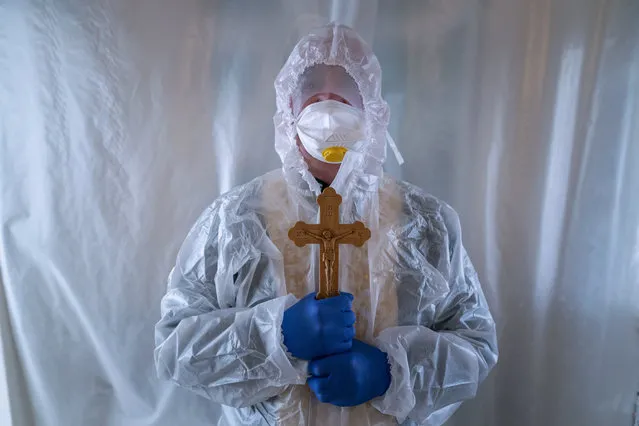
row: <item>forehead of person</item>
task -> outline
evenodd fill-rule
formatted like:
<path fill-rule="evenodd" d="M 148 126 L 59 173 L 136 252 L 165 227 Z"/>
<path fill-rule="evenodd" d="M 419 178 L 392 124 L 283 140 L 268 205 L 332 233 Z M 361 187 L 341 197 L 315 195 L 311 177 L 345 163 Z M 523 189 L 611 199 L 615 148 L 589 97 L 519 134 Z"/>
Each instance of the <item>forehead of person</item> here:
<path fill-rule="evenodd" d="M 344 103 L 363 110 L 363 104 L 361 94 L 356 82 L 343 67 L 335 65 L 317 64 L 306 69 L 299 79 L 297 89 L 294 93 L 292 101 L 293 105 L 293 111 L 296 116 L 307 106 L 314 103 L 327 100 L 333 100 Z"/>

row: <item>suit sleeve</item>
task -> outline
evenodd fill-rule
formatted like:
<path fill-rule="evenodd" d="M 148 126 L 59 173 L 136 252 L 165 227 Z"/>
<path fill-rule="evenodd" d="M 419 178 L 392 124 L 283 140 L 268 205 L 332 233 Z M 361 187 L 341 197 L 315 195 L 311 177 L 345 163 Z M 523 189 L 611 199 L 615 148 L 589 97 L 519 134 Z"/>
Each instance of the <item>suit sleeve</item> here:
<path fill-rule="evenodd" d="M 284 284 L 273 270 L 268 251 L 256 249 L 251 243 L 255 234 L 265 232 L 252 221 L 223 226 L 219 206 L 214 204 L 201 217 L 190 232 L 179 252 L 176 264 L 169 276 L 167 292 L 161 303 L 161 318 L 155 329 L 156 346 L 154 356 L 158 375 L 221 404 L 237 407 L 250 406 L 279 394 L 288 386 L 306 383 L 306 364 L 291 357 L 282 343 L 281 325 L 284 311 L 297 301 L 293 295 L 275 296 L 286 293 Z M 249 307 L 236 307 L 236 300 L 247 299 L 259 301 Z"/>
<path fill-rule="evenodd" d="M 496 363 L 498 356 L 496 328 L 474 268 L 461 242 L 461 231 L 457 214 L 449 207 L 444 205 L 442 213 L 448 236 L 447 240 L 449 263 L 446 274 L 449 290 L 444 298 L 437 304 L 435 323 L 431 328 L 420 325 L 394 327 L 384 330 L 377 338 L 376 345 L 388 354 L 392 378 L 390 387 L 384 396 L 372 401 L 373 405 L 383 413 L 395 416 L 401 422 L 408 418 L 420 424 L 440 425 L 455 411 L 462 401 L 474 398 L 479 386 Z"/>

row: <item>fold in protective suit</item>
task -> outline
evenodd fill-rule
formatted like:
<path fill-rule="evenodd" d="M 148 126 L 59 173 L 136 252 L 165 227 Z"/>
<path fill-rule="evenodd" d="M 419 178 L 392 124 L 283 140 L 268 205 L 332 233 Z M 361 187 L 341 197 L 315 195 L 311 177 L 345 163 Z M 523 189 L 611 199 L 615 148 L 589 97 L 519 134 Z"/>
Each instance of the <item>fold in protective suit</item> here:
<path fill-rule="evenodd" d="M 464 400 L 472 398 L 497 359 L 495 327 L 473 267 L 463 247 L 458 216 L 449 206 L 411 185 L 383 174 L 382 165 L 386 157 L 388 108 L 381 96 L 381 69 L 370 48 L 350 29 L 330 24 L 299 41 L 276 80 L 277 110 L 275 117 L 276 149 L 283 162 L 282 169 L 266 174 L 221 196 L 204 212 L 186 238 L 169 278 L 168 291 L 162 302 L 162 318 L 157 325 L 155 359 L 159 375 L 226 406 L 218 424 L 347 425 L 442 424 Z M 284 310 L 317 287 L 318 265 L 317 246 L 297 247 L 287 238 L 288 229 L 299 220 L 317 224 L 318 212 L 316 198 L 320 190 L 296 146 L 295 117 L 292 105 L 299 79 L 306 69 L 319 64 L 343 66 L 359 87 L 366 118 L 368 143 L 362 152 L 348 152 L 332 185 L 343 198 L 340 214 L 342 222 L 362 221 L 372 230 L 371 240 L 362 248 L 340 247 L 340 287 L 354 295 L 357 338 L 377 347 L 388 354 L 392 378 L 386 395 L 356 407 L 342 408 L 320 403 L 306 386 L 307 363 L 292 357 L 282 343 L 281 325 Z"/>

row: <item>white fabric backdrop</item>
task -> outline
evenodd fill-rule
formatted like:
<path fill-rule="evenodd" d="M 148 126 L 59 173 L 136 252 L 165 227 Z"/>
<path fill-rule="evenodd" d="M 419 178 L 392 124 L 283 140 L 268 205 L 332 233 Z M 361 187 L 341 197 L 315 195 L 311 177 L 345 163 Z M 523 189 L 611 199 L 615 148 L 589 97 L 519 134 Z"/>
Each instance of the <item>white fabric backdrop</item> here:
<path fill-rule="evenodd" d="M 307 1 L 0 0 L 0 244 L 2 279 L 0 287 L 0 420 L 20 425 L 216 425 L 218 406 L 156 379 L 152 360 L 153 334 L 166 277 L 186 232 L 200 211 L 219 193 L 279 165 L 273 146 L 274 78 L 298 36 L 311 26 L 335 18 L 352 25 L 373 44 L 384 70 L 385 95 L 392 109 L 391 131 L 408 161 L 401 171 L 393 162 L 388 169 L 449 202 L 460 212 L 467 246 L 479 272 L 499 326 L 501 359 L 477 399 L 464 405 L 449 425 L 536 425 L 630 426 L 639 382 L 639 5 L 634 0 L 465 0 L 333 2 Z"/>

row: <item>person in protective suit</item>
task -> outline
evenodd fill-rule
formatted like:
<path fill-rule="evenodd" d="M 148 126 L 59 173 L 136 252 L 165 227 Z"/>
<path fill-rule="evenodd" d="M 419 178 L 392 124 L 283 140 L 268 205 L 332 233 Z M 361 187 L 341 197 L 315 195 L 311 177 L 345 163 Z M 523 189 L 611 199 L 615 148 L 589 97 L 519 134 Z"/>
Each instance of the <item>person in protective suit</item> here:
<path fill-rule="evenodd" d="M 446 421 L 463 401 L 474 397 L 481 383 L 497 361 L 496 329 L 473 266 L 462 244 L 459 218 L 452 208 L 413 185 L 394 179 L 382 171 L 388 144 L 402 160 L 387 130 L 390 110 L 381 96 L 381 69 L 374 54 L 352 29 L 332 23 L 305 36 L 296 46 L 276 79 L 275 147 L 282 161 L 282 168 L 259 177 L 220 196 L 199 218 L 181 247 L 161 305 L 161 319 L 156 326 L 155 362 L 159 376 L 222 404 L 223 416 L 217 424 L 284 425 L 439 425 Z M 315 298 L 320 267 L 317 245 L 296 246 L 287 233 L 296 222 L 318 223 L 317 195 L 329 184 L 342 198 L 341 223 L 363 222 L 371 231 L 371 239 L 362 247 L 340 246 L 339 296 L 319 300 Z"/>

